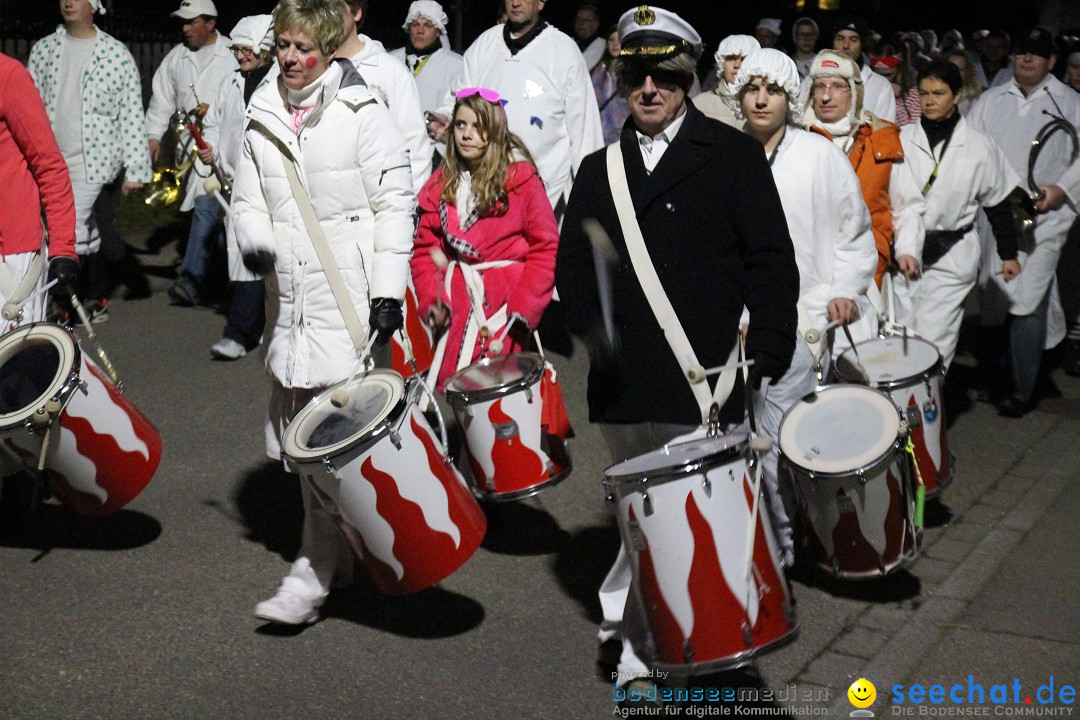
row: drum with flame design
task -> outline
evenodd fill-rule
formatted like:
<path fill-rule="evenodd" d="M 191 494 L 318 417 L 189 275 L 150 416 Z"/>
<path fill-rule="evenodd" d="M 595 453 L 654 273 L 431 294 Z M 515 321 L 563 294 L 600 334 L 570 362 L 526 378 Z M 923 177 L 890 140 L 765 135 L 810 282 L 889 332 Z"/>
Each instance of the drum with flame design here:
<path fill-rule="evenodd" d="M 398 333 L 394 333 L 391 338 L 392 368 L 404 377 L 409 379 L 414 373 L 414 369 L 420 373 L 428 372 L 434 357 L 434 347 L 431 331 L 418 312 L 415 291 L 410 280 L 407 287 L 403 306 L 404 324 L 402 329 L 411 345 L 412 362 L 409 361 L 409 352 L 403 345 Z"/>
<path fill-rule="evenodd" d="M 754 657 L 795 640 L 799 631 L 792 597 L 780 564 L 780 551 L 761 495 L 754 497 L 748 442 L 745 433 L 679 442 L 611 466 L 605 471 L 604 483 L 611 495 L 622 539 L 627 551 L 656 651 L 650 665 L 682 676 L 735 668 L 750 662 Z"/>
<path fill-rule="evenodd" d="M 883 576 L 916 559 L 919 540 L 914 522 L 914 488 L 911 482 L 910 460 L 904 450 L 907 438 L 901 422 L 900 412 L 887 394 L 861 385 L 826 385 L 799 402 L 786 412 L 778 431 L 782 473 L 793 479 L 809 555 L 823 570 L 837 577 L 852 579 L 870 579 Z"/>
<path fill-rule="evenodd" d="M 562 481 L 573 469 L 564 440 L 548 433 L 542 425 L 543 401 L 540 386 L 546 369 L 543 358 L 538 354 L 525 352 L 483 359 L 455 373 L 445 383 L 446 397 L 453 409 L 464 439 L 473 479 L 473 490 L 482 500 L 511 501 L 534 495 Z"/>
<path fill-rule="evenodd" d="M 918 468 L 928 497 L 937 496 L 952 480 L 952 460 L 948 447 L 943 402 L 944 369 L 941 355 L 933 343 L 918 337 L 889 336 L 857 344 L 858 359 L 873 385 L 889 394 L 908 422 Z M 865 378 L 857 369 L 854 352 L 850 348 L 835 359 L 836 372 L 843 381 L 851 383 L 865 383 Z"/>
<path fill-rule="evenodd" d="M 460 568 L 479 547 L 486 531 L 486 517 L 460 474 L 446 456 L 444 446 L 418 408 L 417 398 L 422 388 L 418 379 L 405 380 L 394 370 L 374 370 L 333 387 L 314 398 L 290 423 L 283 436 L 283 453 L 317 495 L 380 590 L 388 594 L 405 594 L 431 587 Z M 348 402 L 340 408 L 330 399 L 339 388 L 347 391 Z"/>
<path fill-rule="evenodd" d="M 18 461 L 27 471 L 36 472 L 44 453 L 44 466 L 53 495 L 73 511 L 89 515 L 109 515 L 130 502 L 150 483 L 160 463 L 163 445 L 158 431 L 80 348 L 75 334 L 66 328 L 50 323 L 38 323 L 21 327 L 0 338 L 0 444 L 6 457 Z"/>

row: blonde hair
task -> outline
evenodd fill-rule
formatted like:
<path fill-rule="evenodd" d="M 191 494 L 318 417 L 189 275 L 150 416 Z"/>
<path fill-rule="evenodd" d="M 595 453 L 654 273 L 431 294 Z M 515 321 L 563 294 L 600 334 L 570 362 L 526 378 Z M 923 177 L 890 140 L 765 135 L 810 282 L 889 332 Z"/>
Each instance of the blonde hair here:
<path fill-rule="evenodd" d="M 497 216 L 505 214 L 508 208 L 507 175 L 509 165 L 513 162 L 523 160 L 536 166 L 522 140 L 508 130 L 505 114 L 501 104 L 488 102 L 477 93 L 457 100 L 455 104 L 452 118 L 456 119 L 458 108 L 466 107 L 476 115 L 478 128 L 487 143 L 484 153 L 476 169 L 471 172 L 472 193 L 476 200 L 476 209 L 480 216 Z M 441 195 L 442 200 L 452 204 L 456 202 L 456 196 L 461 177 L 467 166 L 458 149 L 452 121 L 447 141 L 447 151 L 442 166 L 445 183 Z"/>
<path fill-rule="evenodd" d="M 283 33 L 295 29 L 305 33 L 325 56 L 332 56 L 342 43 L 344 30 L 344 17 L 349 14 L 349 9 L 344 0 L 281 0 L 273 11 L 275 34 L 279 36 Z"/>

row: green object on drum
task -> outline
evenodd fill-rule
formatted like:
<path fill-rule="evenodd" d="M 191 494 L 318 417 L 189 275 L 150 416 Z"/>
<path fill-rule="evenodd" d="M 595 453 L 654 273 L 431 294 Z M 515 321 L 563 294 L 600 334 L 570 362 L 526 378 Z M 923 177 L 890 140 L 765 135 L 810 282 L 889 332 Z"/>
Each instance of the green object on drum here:
<path fill-rule="evenodd" d="M 923 526 L 924 509 L 926 494 L 925 486 L 921 483 L 917 485 L 916 490 L 914 517 L 914 524 L 917 530 L 921 530 Z"/>

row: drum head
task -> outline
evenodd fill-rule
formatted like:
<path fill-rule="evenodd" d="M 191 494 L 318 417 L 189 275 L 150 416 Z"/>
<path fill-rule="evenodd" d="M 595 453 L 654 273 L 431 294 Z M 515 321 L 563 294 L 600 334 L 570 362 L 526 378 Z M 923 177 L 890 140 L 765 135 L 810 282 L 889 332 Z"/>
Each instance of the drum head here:
<path fill-rule="evenodd" d="M 779 428 L 779 450 L 791 463 L 814 473 L 831 474 L 849 474 L 871 465 L 885 455 L 898 438 L 900 427 L 900 414 L 890 397 L 879 391 L 859 385 L 832 385 L 823 388 L 799 402 L 786 413 Z"/>
<path fill-rule="evenodd" d="M 703 438 L 668 445 L 608 467 L 604 474 L 604 483 L 611 485 L 639 481 L 646 478 L 651 480 L 692 471 L 699 467 L 720 464 L 741 454 L 747 444 L 747 435 L 743 433 L 732 433 L 724 436 Z"/>
<path fill-rule="evenodd" d="M 543 368 L 543 360 L 540 355 L 533 353 L 517 353 L 509 355 L 483 359 L 453 374 L 445 383 L 445 389 L 449 400 L 455 395 L 472 400 L 482 400 L 501 395 L 515 388 L 528 386 L 537 380 Z"/>
<path fill-rule="evenodd" d="M 899 385 L 928 371 L 941 362 L 941 357 L 935 345 L 924 339 L 910 336 L 905 340 L 901 337 L 894 336 L 865 342 L 857 345 L 858 358 L 872 382 L 884 385 Z M 836 359 L 836 369 L 841 378 L 848 382 L 863 383 L 862 375 L 855 369 L 856 357 L 854 351 L 849 348 Z"/>
<path fill-rule="evenodd" d="M 370 438 L 385 420 L 398 417 L 405 401 L 405 382 L 401 375 L 391 370 L 374 370 L 369 373 L 357 376 L 348 387 L 349 402 L 340 408 L 335 407 L 331 399 L 335 392 L 346 387 L 344 382 L 329 388 L 308 403 L 286 428 L 282 443 L 283 451 L 286 456 L 298 462 L 335 456 Z"/>
<path fill-rule="evenodd" d="M 59 392 L 79 361 L 79 350 L 75 337 L 66 329 L 53 323 L 37 323 L 14 330 L 0 338 L 0 429 L 19 425 L 28 418 L 49 399 Z"/>

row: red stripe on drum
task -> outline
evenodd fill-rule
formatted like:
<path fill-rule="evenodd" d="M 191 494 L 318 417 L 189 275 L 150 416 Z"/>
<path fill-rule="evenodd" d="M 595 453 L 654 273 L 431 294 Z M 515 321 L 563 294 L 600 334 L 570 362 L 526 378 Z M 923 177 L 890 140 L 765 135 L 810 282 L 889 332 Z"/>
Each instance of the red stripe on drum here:
<path fill-rule="evenodd" d="M 432 473 L 442 484 L 448 496 L 449 502 L 448 512 L 452 522 L 457 526 L 461 536 L 458 552 L 461 559 L 458 566 L 464 563 L 480 545 L 486 532 L 487 526 L 486 516 L 472 495 L 464 481 L 437 446 L 431 430 L 419 424 L 414 413 L 410 417 L 411 427 L 424 447 L 429 467 Z"/>
<path fill-rule="evenodd" d="M 549 479 L 544 460 L 522 441 L 516 421 L 502 410 L 503 399 L 501 397 L 489 407 L 488 418 L 495 430 L 495 438 L 491 453 L 495 473 L 494 484 L 496 492 L 503 493 L 519 491 L 533 487 Z M 514 427 L 508 432 L 501 429 Z"/>
<path fill-rule="evenodd" d="M 638 553 L 638 565 L 640 589 L 650 630 L 654 638 L 658 660 L 671 664 L 682 664 L 686 662 L 684 655 L 685 638 L 675 616 L 667 605 L 661 592 L 653 561 L 648 537 L 643 535 L 645 548 Z M 636 515 L 632 504 L 628 509 L 628 521 L 631 525 L 636 522 Z"/>

